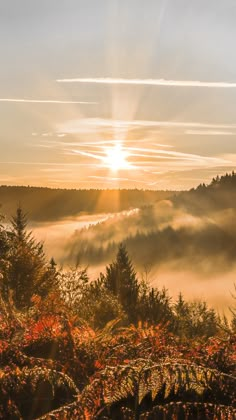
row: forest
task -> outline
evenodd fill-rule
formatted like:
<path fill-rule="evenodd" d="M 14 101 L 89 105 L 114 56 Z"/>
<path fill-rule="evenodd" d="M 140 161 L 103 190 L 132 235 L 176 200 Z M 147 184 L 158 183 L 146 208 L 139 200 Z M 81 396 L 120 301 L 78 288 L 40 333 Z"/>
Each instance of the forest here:
<path fill-rule="evenodd" d="M 86 265 L 100 265 L 114 259 L 120 242 L 125 242 L 131 258 L 138 270 L 142 270 L 144 266 L 152 267 L 154 273 L 158 267 L 162 267 L 162 271 L 166 271 L 167 267 L 173 266 L 176 272 L 182 269 L 193 270 L 203 276 L 211 276 L 215 273 L 223 274 L 234 270 L 236 258 L 235 226 L 236 208 L 236 176 L 233 171 L 231 174 L 227 174 L 213 178 L 209 185 L 201 184 L 194 189 L 173 194 L 168 198 L 161 199 L 154 202 L 145 202 L 138 208 L 131 208 L 129 214 L 118 213 L 104 221 L 74 231 L 73 235 L 65 239 L 63 261 L 72 264 L 75 260 Z"/>
<path fill-rule="evenodd" d="M 177 299 L 172 298 L 167 288 L 152 287 L 145 276 L 139 278 L 124 242 L 118 245 L 115 256 L 95 281 L 89 278 L 86 267 L 77 265 L 64 269 L 52 258 L 48 260 L 42 243 L 37 241 L 28 227 L 28 219 L 20 205 L 9 222 L 2 221 L 0 231 L 0 418 L 5 419 L 142 419 L 235 419 L 236 412 L 236 290 L 232 290 L 231 317 L 221 316 L 203 300 L 187 300 L 181 292 Z M 220 183 L 217 179 L 210 188 Z M 190 194 L 200 194 L 198 189 Z"/>
<path fill-rule="evenodd" d="M 12 186 L 0 185 L 0 194 L 2 211 L 6 216 L 10 217 L 17 206 L 22 203 L 30 216 L 30 221 L 51 221 L 77 215 L 82 212 L 90 213 L 111 212 L 111 213 L 138 207 L 147 203 L 151 203 L 168 198 L 173 195 L 174 191 L 157 191 L 153 190 L 125 189 L 117 190 L 109 189 L 105 190 L 95 189 L 85 189 L 83 190 L 54 188 L 22 186 Z M 40 201 L 40 206 L 37 205 Z"/>

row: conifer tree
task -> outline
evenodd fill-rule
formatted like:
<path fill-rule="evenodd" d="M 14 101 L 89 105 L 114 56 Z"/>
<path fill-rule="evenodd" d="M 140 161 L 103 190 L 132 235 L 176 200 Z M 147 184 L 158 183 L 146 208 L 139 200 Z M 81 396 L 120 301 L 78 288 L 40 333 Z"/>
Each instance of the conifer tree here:
<path fill-rule="evenodd" d="M 25 213 L 24 215 L 22 208 L 20 207 L 18 207 L 16 211 L 16 215 L 12 217 L 11 221 L 12 227 L 12 233 L 15 239 L 16 240 L 23 243 L 24 242 L 28 240 L 26 239 L 30 239 L 31 234 L 27 234 L 26 230 L 27 224 L 27 218 Z"/>
<path fill-rule="evenodd" d="M 139 320 L 152 325 L 160 323 L 168 325 L 168 328 L 172 327 L 173 321 L 173 314 L 171 306 L 171 300 L 168 294 L 167 289 L 163 288 L 162 290 L 152 287 L 150 287 L 146 281 L 142 280 L 140 284 L 139 296 L 138 309 L 138 318 Z"/>
<path fill-rule="evenodd" d="M 181 293 L 178 298 L 177 302 L 174 307 L 175 317 L 175 326 L 174 331 L 181 337 L 189 338 L 193 338 L 202 336 L 209 337 L 214 335 L 217 331 L 217 317 L 215 311 L 207 306 L 206 302 L 202 301 L 185 302 Z"/>
<path fill-rule="evenodd" d="M 54 273 L 48 268 L 44 252 L 42 243 L 36 242 L 32 235 L 32 233 L 27 231 L 27 219 L 26 214 L 22 211 L 21 207 L 17 207 L 16 215 L 12 218 L 9 235 L 10 239 L 10 254 L 9 258 L 10 266 L 8 274 L 8 278 L 9 286 L 12 291 L 12 296 L 15 306 L 21 310 L 30 306 L 31 304 L 31 299 L 34 294 L 38 294 L 42 297 L 46 296 L 53 283 Z"/>
<path fill-rule="evenodd" d="M 184 299 L 182 293 L 179 293 L 178 299 L 175 305 L 174 306 L 175 320 L 175 324 L 174 331 L 182 338 L 183 338 L 188 335 L 189 320 L 190 312 L 189 306 L 187 302 L 186 303 Z"/>
<path fill-rule="evenodd" d="M 128 318 L 130 322 L 136 322 L 137 318 L 137 308 L 139 291 L 139 287 L 137 278 L 131 260 L 130 260 L 125 246 L 122 243 L 119 247 L 116 259 L 113 263 L 106 267 L 106 274 L 104 279 L 104 283 L 105 287 L 117 297 L 123 308 L 127 314 Z"/>

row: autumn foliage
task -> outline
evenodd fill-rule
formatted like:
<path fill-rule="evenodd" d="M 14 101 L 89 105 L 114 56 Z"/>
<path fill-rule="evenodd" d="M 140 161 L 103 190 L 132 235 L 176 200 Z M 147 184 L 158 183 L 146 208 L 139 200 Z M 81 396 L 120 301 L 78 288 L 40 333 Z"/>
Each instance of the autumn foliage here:
<path fill-rule="evenodd" d="M 234 419 L 236 415 L 236 339 L 234 325 L 217 317 L 216 313 L 204 303 L 188 303 L 181 294 L 177 302 L 172 302 L 167 291 L 152 289 L 139 281 L 124 246 L 119 247 L 117 259 L 107 267 L 106 273 L 93 283 L 89 282 L 85 271 L 78 268 L 68 273 L 57 270 L 54 261 L 47 265 L 41 247 L 19 231 L 27 227 L 14 219 L 19 229 L 17 239 L 12 240 L 13 231 L 8 232 L 2 228 L 0 237 L 1 261 L 0 346 L 0 418 L 5 419 L 122 419 Z M 29 291 L 24 291 L 17 306 L 16 299 L 20 292 L 20 274 L 14 284 L 12 247 L 17 241 L 17 249 L 23 240 L 24 257 L 21 263 L 26 271 L 29 266 L 31 275 L 25 281 L 31 284 Z M 27 265 L 28 253 L 31 263 Z M 40 277 L 36 272 L 40 266 Z M 13 292 L 16 285 L 17 295 Z"/>

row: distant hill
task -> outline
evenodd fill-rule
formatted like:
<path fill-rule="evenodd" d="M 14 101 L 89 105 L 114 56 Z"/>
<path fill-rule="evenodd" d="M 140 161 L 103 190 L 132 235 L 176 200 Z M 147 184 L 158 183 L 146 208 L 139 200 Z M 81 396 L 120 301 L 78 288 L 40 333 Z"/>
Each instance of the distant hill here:
<path fill-rule="evenodd" d="M 228 174 L 228 173 L 220 177 L 216 176 L 209 185 L 201 184 L 196 188 L 189 191 L 180 193 L 180 194 L 173 198 L 173 201 L 176 206 L 184 208 L 194 214 L 201 215 L 206 215 L 212 212 L 229 208 L 236 209 L 236 173 L 234 172 Z"/>
<path fill-rule="evenodd" d="M 19 204 L 21 205 L 31 221 L 50 221 L 78 215 L 80 213 L 99 213 L 116 212 L 133 208 L 140 207 L 146 204 L 152 204 L 161 200 L 170 198 L 175 193 L 172 191 L 164 191 L 142 190 L 135 189 L 131 190 L 95 190 L 57 189 L 33 187 L 15 186 L 0 186 L 0 212 L 8 218 L 15 213 L 16 208 Z"/>
<path fill-rule="evenodd" d="M 224 272 L 233 268 L 236 260 L 236 176 L 234 172 L 214 179 L 209 185 L 202 184 L 192 190 L 174 195 L 168 200 L 142 207 L 138 213 L 109 220 L 76 232 L 66 246 L 65 259 L 71 263 L 76 260 L 84 264 L 97 265 L 113 259 L 116 253 L 119 242 L 124 242 L 136 266 L 144 265 L 153 266 L 163 264 L 168 268 L 171 263 L 180 269 L 193 269 L 202 273 Z"/>

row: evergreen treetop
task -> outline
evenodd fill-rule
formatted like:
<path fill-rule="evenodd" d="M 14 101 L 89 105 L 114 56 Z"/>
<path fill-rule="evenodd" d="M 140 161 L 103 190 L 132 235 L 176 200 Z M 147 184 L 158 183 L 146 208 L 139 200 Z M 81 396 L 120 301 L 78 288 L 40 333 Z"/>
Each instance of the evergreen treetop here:
<path fill-rule="evenodd" d="M 139 290 L 139 286 L 135 271 L 132 264 L 131 260 L 129 258 L 126 248 L 123 244 L 120 244 L 116 258 L 116 260 L 108 266 L 106 268 L 106 274 L 104 279 L 104 283 L 105 287 L 115 295 L 119 300 L 124 309 L 127 313 L 130 320 L 134 321 L 137 315 L 136 312 L 138 300 Z"/>

